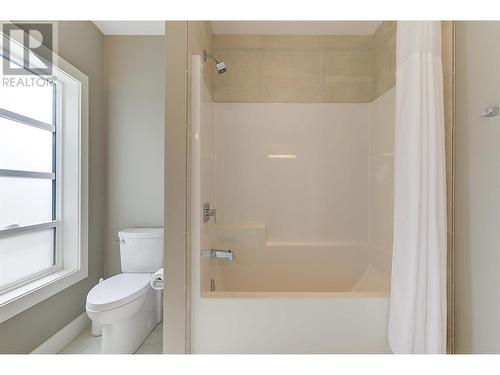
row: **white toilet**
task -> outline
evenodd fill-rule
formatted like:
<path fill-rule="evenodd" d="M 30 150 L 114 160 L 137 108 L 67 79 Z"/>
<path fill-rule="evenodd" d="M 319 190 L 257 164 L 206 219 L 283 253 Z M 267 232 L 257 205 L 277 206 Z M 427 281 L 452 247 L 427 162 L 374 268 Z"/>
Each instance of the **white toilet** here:
<path fill-rule="evenodd" d="M 130 354 L 135 352 L 153 329 L 162 319 L 162 291 L 154 290 L 150 285 L 151 274 L 163 266 L 163 228 L 132 228 L 119 231 L 118 235 L 120 243 L 121 268 L 123 273 L 107 279 L 92 288 L 87 296 L 86 307 L 87 313 L 92 321 L 102 324 L 102 344 L 101 353 L 106 354 Z"/>

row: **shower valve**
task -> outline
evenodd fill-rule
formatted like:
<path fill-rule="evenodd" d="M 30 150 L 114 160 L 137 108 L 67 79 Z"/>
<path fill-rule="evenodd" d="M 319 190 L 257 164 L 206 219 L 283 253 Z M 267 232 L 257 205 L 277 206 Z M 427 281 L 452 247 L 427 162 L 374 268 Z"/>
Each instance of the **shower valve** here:
<path fill-rule="evenodd" d="M 211 209 L 210 207 L 210 203 L 206 202 L 208 203 L 204 203 L 203 208 L 203 222 L 205 223 L 209 222 L 210 218 L 210 217 L 214 217 L 214 223 L 216 223 L 216 209 Z"/>

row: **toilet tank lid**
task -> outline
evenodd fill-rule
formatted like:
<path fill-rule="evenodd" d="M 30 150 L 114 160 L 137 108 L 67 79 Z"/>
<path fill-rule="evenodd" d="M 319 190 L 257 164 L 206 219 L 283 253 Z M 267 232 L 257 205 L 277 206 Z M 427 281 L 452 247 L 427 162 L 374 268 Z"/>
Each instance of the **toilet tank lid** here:
<path fill-rule="evenodd" d="M 126 239 L 127 238 L 163 238 L 164 228 L 129 228 L 118 231 L 118 237 Z"/>

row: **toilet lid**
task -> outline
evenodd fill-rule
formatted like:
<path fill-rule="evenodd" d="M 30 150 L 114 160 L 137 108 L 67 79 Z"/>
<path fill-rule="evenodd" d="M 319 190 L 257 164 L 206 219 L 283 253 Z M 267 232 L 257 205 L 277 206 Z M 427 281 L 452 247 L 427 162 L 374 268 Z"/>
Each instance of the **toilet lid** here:
<path fill-rule="evenodd" d="M 149 283 L 151 276 L 150 274 L 136 274 L 129 273 L 125 274 L 120 274 L 107 279 L 92 288 L 88 294 L 86 303 L 88 309 L 96 311 L 110 310 L 126 304 L 136 299 L 145 293 L 150 287 Z"/>

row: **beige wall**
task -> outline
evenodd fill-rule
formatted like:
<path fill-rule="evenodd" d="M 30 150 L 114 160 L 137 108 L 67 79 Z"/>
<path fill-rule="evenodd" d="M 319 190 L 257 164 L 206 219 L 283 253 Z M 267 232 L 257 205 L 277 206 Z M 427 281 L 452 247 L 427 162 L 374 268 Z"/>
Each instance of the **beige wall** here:
<path fill-rule="evenodd" d="M 166 21 L 166 50 L 165 139 L 165 176 L 169 176 L 165 183 L 165 218 L 166 236 L 165 240 L 166 282 L 170 287 L 165 290 L 164 306 L 170 312 L 165 315 L 163 337 L 165 353 L 183 353 L 190 352 L 190 319 L 186 319 L 190 314 L 190 287 L 191 267 L 189 235 L 190 231 L 190 201 L 188 197 L 190 193 L 190 180 L 191 162 L 190 158 L 191 142 L 188 136 L 191 132 L 191 90 L 187 90 L 191 83 L 191 55 L 201 55 L 204 48 L 209 52 L 213 49 L 211 25 L 207 22 Z M 210 74 L 204 74 L 204 79 L 210 92 L 212 86 Z"/>
<path fill-rule="evenodd" d="M 106 194 L 106 143 L 107 137 L 105 123 L 105 99 L 103 87 L 104 78 L 103 35 L 91 22 L 59 22 L 59 55 L 89 76 L 89 163 L 90 167 L 89 184 L 89 277 L 33 307 L 0 324 L 0 353 L 28 353 L 59 330 L 85 311 L 85 302 L 87 293 L 97 282 L 102 275 L 104 246 Z"/>
<path fill-rule="evenodd" d="M 370 102 L 372 98 L 372 36 L 305 36 L 241 35 L 214 35 L 215 54 L 229 66 L 227 72 L 219 76 L 213 69 L 213 99 L 217 102 Z"/>
<path fill-rule="evenodd" d="M 456 351 L 460 353 L 500 353 L 500 337 L 498 328 L 500 316 L 500 299 L 498 295 L 500 255 L 499 247 L 500 239 L 499 225 L 500 221 L 500 117 L 480 118 L 479 114 L 486 108 L 500 103 L 500 51 L 494 47 L 500 43 L 500 22 L 486 22 L 456 22 L 456 184 L 455 247 L 456 257 L 455 270 L 456 326 Z"/>
<path fill-rule="evenodd" d="M 205 21 L 188 21 L 188 28 L 188 70 L 189 88 L 191 83 L 191 55 L 203 55 L 203 50 L 205 50 L 209 53 L 214 50 L 214 39 L 210 23 Z M 203 77 L 204 79 L 210 94 L 212 95 L 213 87 L 213 80 L 214 76 L 212 73 L 216 71 L 214 64 L 207 64 L 209 65 L 203 73 Z M 190 117 L 190 110 L 188 114 L 188 120 Z M 188 102 L 191 100 L 189 97 Z"/>
<path fill-rule="evenodd" d="M 109 192 L 107 211 L 106 245 L 104 263 L 104 276 L 108 277 L 121 272 L 119 246 L 116 240 L 118 230 L 129 227 L 163 227 L 163 219 L 164 125 L 164 83 L 165 69 L 164 36 L 106 36 L 104 40 L 105 52 L 105 86 L 107 102 L 108 145 L 107 149 L 108 171 L 107 179 Z"/>
<path fill-rule="evenodd" d="M 396 70 L 396 21 L 385 21 L 376 31 L 373 36 L 373 91 L 373 97 L 376 98 L 383 94 L 389 89 L 394 86 L 396 82 L 396 78 L 395 74 Z"/>
<path fill-rule="evenodd" d="M 169 311 L 164 315 L 163 346 L 164 352 L 174 354 L 190 352 L 187 341 L 187 330 L 190 323 L 187 317 L 188 312 L 186 287 L 189 285 L 188 278 L 190 264 L 187 254 L 188 245 L 186 241 L 187 223 L 188 218 L 187 213 L 187 150 L 186 146 L 187 138 L 187 80 L 186 76 L 188 47 L 186 42 L 188 34 L 188 21 L 167 21 L 165 25 L 166 36 L 165 43 L 165 169 L 164 219 L 165 223 L 165 283 L 170 286 L 164 290 L 164 311 Z"/>
<path fill-rule="evenodd" d="M 214 102 L 271 102 L 364 103 L 371 102 L 395 85 L 395 48 L 396 22 L 385 20 L 373 35 L 331 35 L 309 36 L 261 35 L 214 35 L 214 50 L 217 56 L 228 65 L 228 71 L 220 76 L 215 69 L 211 69 Z"/>

